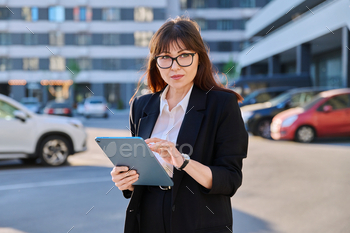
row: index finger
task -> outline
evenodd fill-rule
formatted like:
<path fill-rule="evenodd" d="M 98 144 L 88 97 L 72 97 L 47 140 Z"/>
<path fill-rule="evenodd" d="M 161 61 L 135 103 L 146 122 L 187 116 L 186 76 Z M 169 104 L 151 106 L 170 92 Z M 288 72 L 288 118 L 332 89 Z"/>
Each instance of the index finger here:
<path fill-rule="evenodd" d="M 150 139 L 146 139 L 145 142 L 147 143 L 151 142 L 155 142 L 162 141 L 162 139 L 156 138 L 148 138 Z"/>

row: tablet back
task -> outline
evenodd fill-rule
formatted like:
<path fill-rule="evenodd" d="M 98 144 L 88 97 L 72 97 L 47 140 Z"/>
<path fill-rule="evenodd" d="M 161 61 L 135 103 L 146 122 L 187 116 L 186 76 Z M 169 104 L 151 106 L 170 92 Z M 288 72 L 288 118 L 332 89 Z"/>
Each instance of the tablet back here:
<path fill-rule="evenodd" d="M 173 186 L 173 181 L 166 172 L 157 159 L 144 140 L 140 137 L 96 137 L 95 140 L 113 164 L 119 166 L 127 166 L 131 169 L 136 170 L 139 175 L 139 179 L 132 185 L 169 186 Z"/>

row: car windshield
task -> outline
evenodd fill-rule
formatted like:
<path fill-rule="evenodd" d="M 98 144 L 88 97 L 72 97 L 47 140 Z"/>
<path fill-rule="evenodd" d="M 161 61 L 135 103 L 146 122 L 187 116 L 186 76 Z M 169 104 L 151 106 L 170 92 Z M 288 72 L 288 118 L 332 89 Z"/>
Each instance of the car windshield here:
<path fill-rule="evenodd" d="M 321 94 L 316 95 L 310 102 L 308 102 L 301 106 L 304 110 L 308 110 L 310 109 L 317 103 L 323 99 L 324 98 L 319 95 Z"/>
<path fill-rule="evenodd" d="M 89 103 L 92 104 L 103 104 L 103 101 L 101 100 L 90 100 Z"/>
<path fill-rule="evenodd" d="M 269 101 L 272 105 L 273 106 L 277 105 L 287 100 L 291 97 L 291 95 L 288 91 L 287 93 L 283 93 L 274 98 Z"/>
<path fill-rule="evenodd" d="M 48 104 L 48 107 L 53 108 L 68 108 L 69 107 L 68 103 L 60 103 L 55 102 Z"/>
<path fill-rule="evenodd" d="M 22 101 L 22 104 L 30 105 L 34 105 L 38 104 L 38 102 L 32 101 Z"/>
<path fill-rule="evenodd" d="M 244 100 L 243 103 L 247 103 L 248 102 L 253 98 L 257 96 L 260 92 L 261 91 L 255 91 L 251 93 L 245 97 L 244 96 Z"/>

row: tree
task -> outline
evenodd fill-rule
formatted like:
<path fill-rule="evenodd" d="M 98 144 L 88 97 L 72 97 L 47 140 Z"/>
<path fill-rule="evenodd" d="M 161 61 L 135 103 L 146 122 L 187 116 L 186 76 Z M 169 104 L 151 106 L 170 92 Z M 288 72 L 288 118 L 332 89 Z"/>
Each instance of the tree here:
<path fill-rule="evenodd" d="M 238 63 L 233 61 L 232 58 L 223 66 L 223 73 L 227 75 L 228 80 L 232 80 L 238 77 L 239 76 L 239 72 L 237 72 L 238 70 Z"/>

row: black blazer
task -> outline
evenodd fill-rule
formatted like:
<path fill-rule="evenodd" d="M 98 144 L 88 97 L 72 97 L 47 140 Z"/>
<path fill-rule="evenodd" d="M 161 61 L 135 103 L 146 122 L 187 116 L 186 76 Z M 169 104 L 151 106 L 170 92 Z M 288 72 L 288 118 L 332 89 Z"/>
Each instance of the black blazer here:
<path fill-rule="evenodd" d="M 211 168 L 213 179 L 212 187 L 209 191 L 201 185 L 185 172 L 174 169 L 173 179 L 174 183 L 172 190 L 172 214 L 171 223 L 172 233 L 182 233 L 231 232 L 233 223 L 230 196 L 231 198 L 242 183 L 242 159 L 247 156 L 248 135 L 245 129 L 240 110 L 235 94 L 221 91 L 211 90 L 207 92 L 194 85 L 189 100 L 188 107 L 177 138 L 176 148 L 182 153 L 189 154 L 191 158 Z M 138 136 L 146 139 L 150 137 L 155 124 L 160 112 L 160 94 L 165 88 L 161 91 L 136 97 L 132 102 L 130 108 L 130 128 L 133 136 Z M 146 186 L 135 186 L 134 191 L 124 190 L 123 194 L 125 198 L 131 198 L 126 213 L 124 233 L 139 233 L 139 210 L 141 197 Z M 188 145 L 192 145 L 193 151 Z"/>

